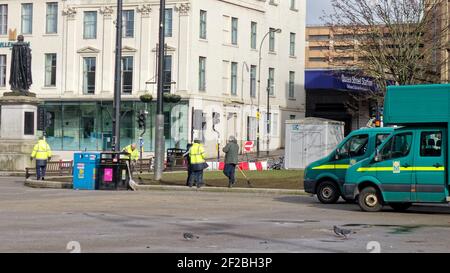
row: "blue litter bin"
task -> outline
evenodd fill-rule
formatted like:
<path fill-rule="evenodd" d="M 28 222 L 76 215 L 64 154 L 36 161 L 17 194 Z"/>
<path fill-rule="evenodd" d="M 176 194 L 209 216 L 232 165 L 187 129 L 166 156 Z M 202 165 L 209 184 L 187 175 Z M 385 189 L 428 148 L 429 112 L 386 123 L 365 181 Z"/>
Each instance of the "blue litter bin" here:
<path fill-rule="evenodd" d="M 87 152 L 83 153 L 74 153 L 73 178 L 73 188 L 77 190 L 95 190 L 97 187 L 97 179 L 98 167 L 100 160 L 100 153 L 92 153 Z"/>

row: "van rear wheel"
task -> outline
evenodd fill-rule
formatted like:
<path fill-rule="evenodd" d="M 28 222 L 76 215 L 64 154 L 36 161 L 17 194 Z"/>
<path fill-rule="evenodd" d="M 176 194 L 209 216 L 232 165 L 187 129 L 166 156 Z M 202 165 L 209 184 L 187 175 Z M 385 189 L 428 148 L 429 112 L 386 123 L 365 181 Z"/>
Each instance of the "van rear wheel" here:
<path fill-rule="evenodd" d="M 317 191 L 317 196 L 320 202 L 324 204 L 333 204 L 337 202 L 340 196 L 338 187 L 337 186 L 334 182 L 328 181 L 324 181 L 319 184 Z"/>
<path fill-rule="evenodd" d="M 391 203 L 389 204 L 394 211 L 398 211 L 402 212 L 407 210 L 407 209 L 411 207 L 412 204 L 410 203 Z"/>
<path fill-rule="evenodd" d="M 382 204 L 382 200 L 381 196 L 375 187 L 370 187 L 370 186 L 365 188 L 360 192 L 358 199 L 358 203 L 360 207 L 363 211 L 370 212 L 377 212 L 381 210 L 383 206 Z"/>

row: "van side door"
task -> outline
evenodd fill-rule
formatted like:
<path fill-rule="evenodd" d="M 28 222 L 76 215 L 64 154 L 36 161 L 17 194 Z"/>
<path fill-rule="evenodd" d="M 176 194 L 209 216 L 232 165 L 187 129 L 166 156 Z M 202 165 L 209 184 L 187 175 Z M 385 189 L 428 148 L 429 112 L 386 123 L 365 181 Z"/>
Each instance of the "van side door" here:
<path fill-rule="evenodd" d="M 375 171 L 377 179 L 381 184 L 381 189 L 384 193 L 387 202 L 411 202 L 411 186 L 413 182 L 414 150 L 412 147 L 413 143 L 414 131 L 404 131 L 393 135 L 382 147 L 379 154 L 380 156 L 380 161 L 373 163 L 370 167 L 371 171 Z"/>
<path fill-rule="evenodd" d="M 420 202 L 442 202 L 446 200 L 446 195 L 445 191 L 446 183 L 445 156 L 447 144 L 446 131 L 444 128 L 433 128 L 420 130 L 420 138 L 416 142 L 416 147 L 419 147 L 418 151 L 415 156 L 415 184 L 412 190 L 413 194 L 415 191 L 415 201 Z"/>

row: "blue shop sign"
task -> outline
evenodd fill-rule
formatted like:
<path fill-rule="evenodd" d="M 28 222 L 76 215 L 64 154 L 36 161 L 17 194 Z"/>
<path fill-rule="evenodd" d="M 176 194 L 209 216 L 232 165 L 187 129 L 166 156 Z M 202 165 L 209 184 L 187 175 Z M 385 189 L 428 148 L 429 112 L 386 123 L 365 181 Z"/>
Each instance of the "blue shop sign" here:
<path fill-rule="evenodd" d="M 328 70 L 309 70 L 305 72 L 305 87 L 307 90 L 318 89 L 334 90 L 347 91 L 359 91 L 364 92 L 371 91 L 373 92 L 378 90 L 377 86 L 373 78 L 359 75 L 357 72 L 346 71 Z"/>

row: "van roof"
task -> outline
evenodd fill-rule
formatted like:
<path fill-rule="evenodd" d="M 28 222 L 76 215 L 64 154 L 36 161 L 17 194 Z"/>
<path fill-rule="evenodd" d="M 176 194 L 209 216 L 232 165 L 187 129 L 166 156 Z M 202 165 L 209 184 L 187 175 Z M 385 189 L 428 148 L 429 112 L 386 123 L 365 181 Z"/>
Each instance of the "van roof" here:
<path fill-rule="evenodd" d="M 379 132 L 383 133 L 388 132 L 388 133 L 393 132 L 395 128 L 393 127 L 366 127 L 353 131 L 354 132 L 359 132 L 357 133 L 364 132 Z"/>

